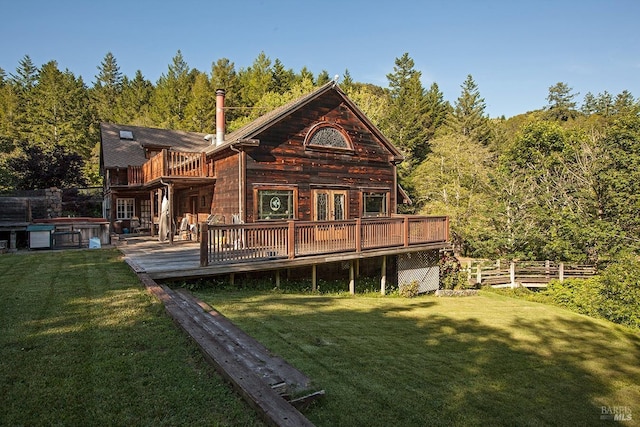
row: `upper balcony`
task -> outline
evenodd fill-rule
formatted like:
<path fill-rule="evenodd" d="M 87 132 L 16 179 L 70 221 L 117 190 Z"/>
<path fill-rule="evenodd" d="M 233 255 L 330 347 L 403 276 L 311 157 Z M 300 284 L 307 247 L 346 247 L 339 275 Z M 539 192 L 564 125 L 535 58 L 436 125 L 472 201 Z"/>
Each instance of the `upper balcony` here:
<path fill-rule="evenodd" d="M 192 177 L 201 178 L 214 177 L 211 165 L 207 162 L 205 153 L 183 152 L 173 151 L 165 149 L 149 159 L 146 163 L 141 166 L 128 166 L 128 185 L 141 185 L 146 184 L 162 177 Z"/>

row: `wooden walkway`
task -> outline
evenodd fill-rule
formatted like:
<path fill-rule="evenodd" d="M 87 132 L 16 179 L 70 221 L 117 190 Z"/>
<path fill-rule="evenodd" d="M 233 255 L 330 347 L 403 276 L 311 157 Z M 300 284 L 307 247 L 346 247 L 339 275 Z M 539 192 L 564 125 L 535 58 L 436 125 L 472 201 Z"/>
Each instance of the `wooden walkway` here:
<path fill-rule="evenodd" d="M 304 408 L 315 399 L 324 395 L 324 390 L 311 390 L 311 380 L 284 360 L 272 354 L 262 345 L 237 327 L 225 317 L 186 291 L 175 291 L 163 285 L 159 285 L 145 273 L 138 273 L 139 278 L 149 291 L 162 301 L 167 312 L 180 327 L 190 336 L 221 375 L 228 380 L 239 393 L 261 416 L 270 425 L 292 427 L 314 425 L 298 410 Z"/>

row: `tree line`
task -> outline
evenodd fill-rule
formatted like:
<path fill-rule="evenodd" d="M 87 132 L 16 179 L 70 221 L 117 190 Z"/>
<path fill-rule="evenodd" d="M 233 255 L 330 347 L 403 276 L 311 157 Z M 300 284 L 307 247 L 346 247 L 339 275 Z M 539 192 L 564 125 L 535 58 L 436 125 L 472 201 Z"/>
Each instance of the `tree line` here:
<path fill-rule="evenodd" d="M 458 253 L 469 256 L 588 261 L 607 260 L 623 252 L 639 252 L 640 240 L 640 103 L 627 91 L 614 95 L 608 93 L 586 94 L 579 105 L 577 95 L 564 81 L 550 86 L 545 106 L 510 118 L 489 118 L 479 89 L 471 74 L 461 83 L 459 97 L 452 102 L 445 99 L 436 82 L 426 89 L 411 57 L 406 53 L 395 59 L 386 87 L 353 81 L 347 69 L 338 84 L 396 146 L 405 154 L 406 159 L 399 167 L 399 181 L 412 198 L 412 204 L 400 207 L 403 212 L 450 216 L 452 237 Z M 152 83 L 138 70 L 132 78 L 122 74 L 115 57 L 107 52 L 91 86 L 68 70 L 60 70 L 54 60 L 36 68 L 28 55 L 22 59 L 13 74 L 0 69 L 0 192 L 53 186 L 64 187 L 99 185 L 99 122 L 108 122 L 210 133 L 215 125 L 215 88 L 226 89 L 228 131 L 236 129 L 261 115 L 330 81 L 330 75 L 324 70 L 317 74 L 304 67 L 297 72 L 262 52 L 249 67 L 239 69 L 226 57 L 215 61 L 207 73 L 189 67 L 179 50 L 157 82 Z"/>

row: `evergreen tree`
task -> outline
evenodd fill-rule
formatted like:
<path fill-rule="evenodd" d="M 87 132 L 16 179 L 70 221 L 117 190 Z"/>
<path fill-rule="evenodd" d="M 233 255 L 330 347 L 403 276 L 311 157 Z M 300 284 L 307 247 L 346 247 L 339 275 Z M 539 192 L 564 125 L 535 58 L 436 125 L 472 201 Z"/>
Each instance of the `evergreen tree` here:
<path fill-rule="evenodd" d="M 444 100 L 444 95 L 440 90 L 438 85 L 434 82 L 425 94 L 426 114 L 428 118 L 427 122 L 429 126 L 427 134 L 427 139 L 430 140 L 435 136 L 438 129 L 446 123 L 447 116 L 451 111 L 451 107 L 449 103 Z"/>
<path fill-rule="evenodd" d="M 63 72 L 59 70 L 55 61 L 50 61 L 40 69 L 38 82 L 33 89 L 33 100 L 25 114 L 24 127 L 21 136 L 22 140 L 37 144 L 48 144 L 64 146 L 73 153 L 78 153 L 84 158 L 88 157 L 93 146 L 95 137 L 92 118 L 93 116 L 87 90 L 81 77 L 77 78 L 68 70 Z"/>
<path fill-rule="evenodd" d="M 241 101 L 245 106 L 252 107 L 267 93 L 272 86 L 272 77 L 271 60 L 266 56 L 264 52 L 261 52 L 250 67 L 245 70 L 241 70 L 239 74 Z"/>
<path fill-rule="evenodd" d="M 295 74 L 292 69 L 285 69 L 283 63 L 278 59 L 276 59 L 272 68 L 272 82 L 271 86 L 269 90 L 279 94 L 283 94 L 290 90 L 295 79 Z"/>
<path fill-rule="evenodd" d="M 449 115 L 448 128 L 454 132 L 466 136 L 479 143 L 486 145 L 490 142 L 491 130 L 490 123 L 485 113 L 486 105 L 484 99 L 480 95 L 479 90 L 472 76 L 468 75 L 465 81 L 461 86 L 462 90 L 454 105 L 453 112 Z"/>
<path fill-rule="evenodd" d="M 597 110 L 597 101 L 595 96 L 590 92 L 588 92 L 585 96 L 583 100 L 583 104 L 582 105 L 581 110 L 584 114 L 589 115 L 594 114 Z"/>
<path fill-rule="evenodd" d="M 112 53 L 108 52 L 98 68 L 99 72 L 91 92 L 92 98 L 98 117 L 99 121 L 113 122 L 118 116 L 118 107 L 123 88 L 123 77 L 116 60 Z"/>
<path fill-rule="evenodd" d="M 421 73 L 414 68 L 414 62 L 407 53 L 395 60 L 394 72 L 387 75 L 391 101 L 389 113 L 383 125 L 383 131 L 395 144 L 407 154 L 408 161 L 404 167 L 409 168 L 420 163 L 426 156 L 429 150 L 428 133 L 428 125 L 426 111 L 425 93 L 420 79 Z"/>
<path fill-rule="evenodd" d="M 322 70 L 319 74 L 316 80 L 316 85 L 318 86 L 322 86 L 332 80 L 331 79 L 331 78 L 326 70 Z"/>
<path fill-rule="evenodd" d="M 351 89 L 354 84 L 353 80 L 348 69 L 345 69 L 345 71 L 340 81 L 340 87 L 347 92 Z"/>
<path fill-rule="evenodd" d="M 547 109 L 550 118 L 555 120 L 566 121 L 571 118 L 575 118 L 577 115 L 575 97 L 579 94 L 571 92 L 574 90 L 565 83 L 559 81 L 556 85 L 549 87 L 549 92 L 547 98 L 548 104 Z"/>
<path fill-rule="evenodd" d="M 222 58 L 212 65 L 210 84 L 212 90 L 225 89 L 225 106 L 230 107 L 226 112 L 226 121 L 231 122 L 242 115 L 242 110 L 233 108 L 242 106 L 240 96 L 241 96 L 239 79 L 235 69 L 235 65 L 226 58 Z"/>
<path fill-rule="evenodd" d="M 153 122 L 150 116 L 151 104 L 154 88 L 152 84 L 149 80 L 145 79 L 141 71 L 137 70 L 134 77 L 131 81 L 125 76 L 122 81 L 122 92 L 120 98 L 120 103 L 116 120 L 119 123 L 140 125 L 145 126 L 151 126 Z"/>
<path fill-rule="evenodd" d="M 186 115 L 186 108 L 190 100 L 194 77 L 182 55 L 179 49 L 168 68 L 167 74 L 162 74 L 156 85 L 153 98 L 153 105 L 154 119 L 159 126 L 172 129 L 180 129 Z"/>
<path fill-rule="evenodd" d="M 186 108 L 183 129 L 204 133 L 212 130 L 215 126 L 216 102 L 215 97 L 215 90 L 212 90 L 209 80 L 206 74 L 198 72 L 195 79 L 192 89 L 192 93 L 190 101 Z"/>
<path fill-rule="evenodd" d="M 11 76 L 13 80 L 21 90 L 27 92 L 34 87 L 38 80 L 38 76 L 39 70 L 33 63 L 31 59 L 28 55 L 25 55 L 22 60 L 19 61 L 19 66 L 16 71 L 16 74 Z"/>
<path fill-rule="evenodd" d="M 637 115 L 640 111 L 640 106 L 629 91 L 625 90 L 616 96 L 612 106 L 613 114 L 635 114 Z"/>
<path fill-rule="evenodd" d="M 315 84 L 314 78 L 314 74 L 305 66 L 303 66 L 296 78 L 296 82 L 299 82 L 307 80 L 311 82 L 313 84 L 311 85 Z"/>

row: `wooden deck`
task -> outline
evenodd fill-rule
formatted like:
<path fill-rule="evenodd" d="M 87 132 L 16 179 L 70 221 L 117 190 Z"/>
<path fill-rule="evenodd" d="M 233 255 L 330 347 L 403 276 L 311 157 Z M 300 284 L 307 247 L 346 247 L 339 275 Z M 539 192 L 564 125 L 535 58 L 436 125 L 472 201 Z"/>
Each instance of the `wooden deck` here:
<path fill-rule="evenodd" d="M 341 252 L 301 257 L 292 259 L 284 258 L 262 259 L 239 259 L 231 261 L 212 263 L 204 267 L 200 266 L 200 243 L 191 241 L 159 242 L 157 238 L 146 236 L 126 237 L 117 244 L 125 259 L 137 273 L 145 273 L 155 280 L 164 280 L 191 279 L 257 271 L 270 271 L 283 269 L 317 265 L 334 262 L 357 260 L 366 258 L 387 256 L 420 251 L 435 250 L 445 247 L 442 243 L 434 243 L 402 247 L 381 248 L 364 252 Z"/>

